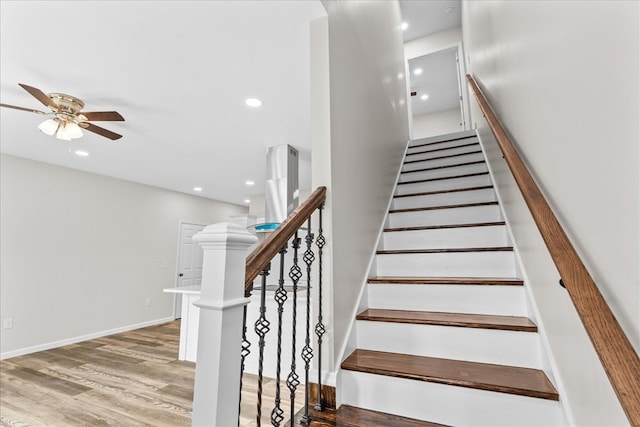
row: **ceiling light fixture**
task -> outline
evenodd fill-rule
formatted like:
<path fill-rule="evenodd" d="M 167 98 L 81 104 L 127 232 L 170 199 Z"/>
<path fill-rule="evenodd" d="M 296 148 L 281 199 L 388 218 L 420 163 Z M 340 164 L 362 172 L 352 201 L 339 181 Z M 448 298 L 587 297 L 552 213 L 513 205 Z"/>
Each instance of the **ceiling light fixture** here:
<path fill-rule="evenodd" d="M 407 30 L 408 26 L 408 23 L 406 22 L 402 22 L 401 27 L 401 28 L 403 31 Z"/>
<path fill-rule="evenodd" d="M 259 107 L 262 105 L 262 101 L 258 99 L 254 98 L 250 98 L 245 101 L 245 102 L 247 106 L 252 107 Z"/>
<path fill-rule="evenodd" d="M 202 190 L 202 188 L 200 187 L 195 187 L 194 186 L 193 191 L 197 192 L 201 192 Z"/>
<path fill-rule="evenodd" d="M 421 97 L 422 100 L 427 100 L 429 98 L 428 94 L 423 94 Z"/>
<path fill-rule="evenodd" d="M 67 140 L 76 139 L 82 137 L 83 133 L 79 125 L 73 121 L 64 120 L 57 117 L 52 119 L 48 119 L 41 123 L 38 127 L 42 132 L 48 135 L 52 135 L 56 134 L 57 139 Z"/>
<path fill-rule="evenodd" d="M 249 199 L 245 199 L 244 201 L 245 203 L 249 203 L 252 201 Z"/>
<path fill-rule="evenodd" d="M 85 151 L 81 150 L 77 150 L 74 152 L 77 156 L 84 157 L 88 157 L 89 155 L 89 153 Z"/>
<path fill-rule="evenodd" d="M 423 71 L 421 68 L 417 68 L 414 70 L 414 74 L 417 75 L 421 75 Z"/>
<path fill-rule="evenodd" d="M 248 186 L 252 186 L 256 183 L 255 182 L 251 180 L 248 180 L 244 183 Z"/>

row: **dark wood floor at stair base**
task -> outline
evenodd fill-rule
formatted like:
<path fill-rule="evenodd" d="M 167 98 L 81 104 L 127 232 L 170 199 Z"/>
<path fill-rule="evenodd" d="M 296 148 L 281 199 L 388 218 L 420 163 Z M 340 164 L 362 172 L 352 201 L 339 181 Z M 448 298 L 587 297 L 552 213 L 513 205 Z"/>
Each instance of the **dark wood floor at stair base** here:
<path fill-rule="evenodd" d="M 341 405 L 337 411 L 331 410 L 317 411 L 310 409 L 311 422 L 309 425 L 313 427 L 447 427 L 446 425 L 429 422 L 365 409 L 355 407 L 348 405 Z M 300 419 L 301 413 L 295 418 Z"/>
<path fill-rule="evenodd" d="M 393 276 L 378 276 L 368 278 L 368 283 L 389 284 L 395 284 L 438 285 L 478 285 L 523 286 L 523 280 L 514 278 L 464 277 L 417 277 L 407 276 L 403 277 Z"/>
<path fill-rule="evenodd" d="M 356 320 L 376 321 L 398 323 L 460 327 L 527 332 L 537 332 L 537 326 L 529 319 L 525 317 L 511 316 L 456 313 L 402 310 L 374 309 L 367 309 L 356 316 Z"/>
<path fill-rule="evenodd" d="M 555 400 L 559 400 L 558 393 L 546 376 L 543 371 L 534 369 L 437 358 L 410 355 L 369 350 L 357 349 L 342 362 L 342 369 L 401 378 L 416 380 L 511 394 Z"/>

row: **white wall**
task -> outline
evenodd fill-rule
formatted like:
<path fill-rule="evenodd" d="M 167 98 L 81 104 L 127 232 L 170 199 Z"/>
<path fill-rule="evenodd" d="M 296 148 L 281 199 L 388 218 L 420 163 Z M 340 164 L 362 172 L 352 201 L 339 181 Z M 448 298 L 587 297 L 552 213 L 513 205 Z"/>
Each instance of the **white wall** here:
<path fill-rule="evenodd" d="M 446 110 L 433 113 L 416 116 L 413 117 L 413 126 L 412 139 L 417 139 L 440 135 L 450 133 L 462 131 L 461 120 L 461 113 L 459 107 L 454 109 Z"/>
<path fill-rule="evenodd" d="M 325 231 L 328 236 L 325 267 L 328 292 L 332 292 L 333 310 L 332 322 L 329 326 L 334 338 L 330 361 L 324 368 L 333 369 L 331 363 L 338 365 L 352 323 L 371 259 L 408 138 L 407 100 L 399 5 L 394 1 L 363 1 L 359 2 L 324 2 L 328 12 L 328 19 L 317 21 L 312 36 L 312 74 L 312 105 L 313 187 L 325 184 L 328 188 L 328 197 L 325 219 Z"/>
<path fill-rule="evenodd" d="M 463 29 L 469 69 L 482 84 L 493 106 L 590 272 L 636 349 L 640 350 L 639 198 L 639 106 L 639 3 L 623 1 L 556 2 L 510 1 L 483 2 L 467 1 L 463 3 Z M 509 175 L 499 164 L 501 156 L 494 154 L 493 167 L 497 168 L 498 188 L 506 208 L 540 315 L 539 320 L 547 336 L 561 389 L 572 422 L 578 425 L 624 425 L 625 419 L 571 305 L 567 293 L 557 286 L 558 276 Z M 482 134 L 487 134 L 486 125 L 476 109 L 473 117 Z"/>
<path fill-rule="evenodd" d="M 462 40 L 462 27 L 458 27 L 436 33 L 414 40 L 408 42 L 404 44 L 404 48 L 405 56 L 407 60 L 426 55 L 457 46 Z"/>
<path fill-rule="evenodd" d="M 173 310 L 173 296 L 162 292 L 163 288 L 175 286 L 179 221 L 206 224 L 229 220 L 230 215 L 246 213 L 248 208 L 6 155 L 2 155 L 0 171 L 1 218 L 1 262 L 0 309 L 2 318 L 13 318 L 13 329 L 2 329 L 1 342 L 2 358 L 76 340 L 82 337 L 101 335 L 106 331 L 129 328 L 172 318 Z M 147 298 L 152 298 L 152 306 L 144 306 Z"/>

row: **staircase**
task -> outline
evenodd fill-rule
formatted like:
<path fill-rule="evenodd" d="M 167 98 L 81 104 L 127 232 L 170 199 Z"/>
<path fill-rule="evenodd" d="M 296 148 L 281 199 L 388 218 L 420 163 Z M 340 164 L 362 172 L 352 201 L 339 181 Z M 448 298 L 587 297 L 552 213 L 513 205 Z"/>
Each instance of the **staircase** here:
<path fill-rule="evenodd" d="M 411 142 L 409 147 L 365 294 L 368 308 L 357 315 L 355 330 L 357 348 L 342 362 L 341 383 L 342 403 L 349 408 L 355 407 L 420 420 L 448 425 L 520 426 L 546 426 L 566 424 L 558 393 L 548 375 L 550 371 L 530 308 L 503 217 L 476 133 L 466 132 Z"/>

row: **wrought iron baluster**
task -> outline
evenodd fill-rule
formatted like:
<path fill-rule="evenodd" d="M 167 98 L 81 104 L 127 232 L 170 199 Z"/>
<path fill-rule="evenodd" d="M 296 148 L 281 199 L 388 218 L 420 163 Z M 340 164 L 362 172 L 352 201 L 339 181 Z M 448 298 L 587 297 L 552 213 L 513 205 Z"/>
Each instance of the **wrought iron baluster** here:
<path fill-rule="evenodd" d="M 298 264 L 298 250 L 300 247 L 301 240 L 298 236 L 298 231 L 296 233 L 292 243 L 293 251 L 293 263 L 290 269 L 289 274 L 293 284 L 292 295 L 293 293 L 292 312 L 292 335 L 291 370 L 287 379 L 287 385 L 290 391 L 290 423 L 291 427 L 294 427 L 295 409 L 295 395 L 297 387 L 300 384 L 299 377 L 296 371 L 296 343 L 297 321 L 297 299 L 298 283 L 303 274 Z"/>
<path fill-rule="evenodd" d="M 275 403 L 274 409 L 272 410 L 271 417 L 271 422 L 273 426 L 279 427 L 281 422 L 284 420 L 283 411 L 280 405 L 281 400 L 280 395 L 281 358 L 282 344 L 282 323 L 284 303 L 287 301 L 287 293 L 284 287 L 284 277 L 285 255 L 287 251 L 287 245 L 285 244 L 280 251 L 280 261 L 279 272 L 278 287 L 274 295 L 274 298 L 278 306 L 278 317 L 277 340 L 277 352 Z"/>
<path fill-rule="evenodd" d="M 311 249 L 314 239 L 314 235 L 311 231 L 312 222 L 310 216 L 307 222 L 307 234 L 305 238 L 306 250 L 303 256 L 303 259 L 306 265 L 307 290 L 306 295 L 307 302 L 306 313 L 306 322 L 305 345 L 302 351 L 302 357 L 305 363 L 305 393 L 304 414 L 300 421 L 300 422 L 308 425 L 310 421 L 309 410 L 309 374 L 310 362 L 313 356 L 313 352 L 310 341 L 310 320 L 311 298 L 310 290 L 311 288 L 311 268 L 312 264 L 315 259 L 315 255 Z"/>
<path fill-rule="evenodd" d="M 256 418 L 258 427 L 260 427 L 261 423 L 263 380 L 263 367 L 264 357 L 265 337 L 269 330 L 270 323 L 266 318 L 266 299 L 267 277 L 269 273 L 271 265 L 269 262 L 260 274 L 261 276 L 261 287 L 260 310 L 260 317 L 255 323 L 255 331 L 259 338 L 258 384 L 257 399 L 257 414 Z"/>
<path fill-rule="evenodd" d="M 318 322 L 315 327 L 318 343 L 318 378 L 317 403 L 314 408 L 316 411 L 323 411 L 322 392 L 321 394 L 322 388 L 321 368 L 322 340 L 323 336 L 326 331 L 323 324 L 322 305 L 322 262 L 323 248 L 326 243 L 326 241 L 323 235 L 322 222 L 322 211 L 324 207 L 324 203 L 318 210 L 319 216 L 318 235 L 316 240 L 316 244 L 318 247 Z"/>
<path fill-rule="evenodd" d="M 251 344 L 247 338 L 247 305 L 245 305 L 243 309 L 243 323 L 241 359 L 240 378 L 240 391 L 238 411 L 238 427 L 240 424 L 241 403 L 242 395 L 243 375 L 245 367 L 245 362 L 246 358 L 250 353 L 250 348 Z M 245 290 L 245 297 L 250 298 L 253 287 L 253 282 L 250 287 Z"/>

